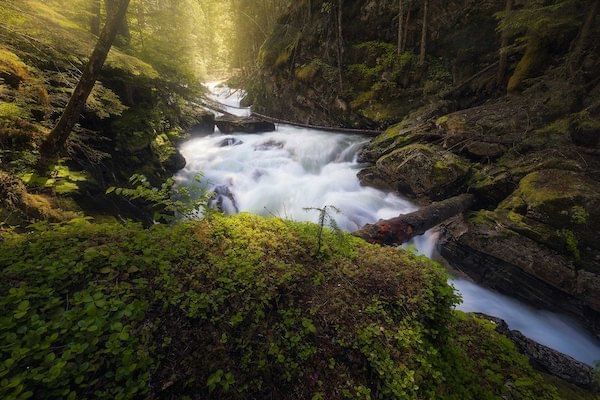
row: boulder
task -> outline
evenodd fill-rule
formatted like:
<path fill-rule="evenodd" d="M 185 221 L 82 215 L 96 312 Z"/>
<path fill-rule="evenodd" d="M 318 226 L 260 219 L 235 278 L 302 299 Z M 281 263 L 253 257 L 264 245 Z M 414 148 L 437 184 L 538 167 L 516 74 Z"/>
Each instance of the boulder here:
<path fill-rule="evenodd" d="M 215 122 L 220 131 L 227 134 L 236 132 L 239 133 L 259 133 L 275 131 L 275 126 L 273 123 L 265 121 L 252 117 L 224 116 L 217 118 Z"/>
<path fill-rule="evenodd" d="M 433 200 L 443 199 L 462 192 L 465 183 L 470 171 L 470 164 L 462 158 L 435 145 L 416 144 L 400 148 L 378 159 L 375 165 L 360 172 L 359 177 L 363 184 L 368 184 L 378 187 L 386 187 L 416 198 L 427 198 Z"/>

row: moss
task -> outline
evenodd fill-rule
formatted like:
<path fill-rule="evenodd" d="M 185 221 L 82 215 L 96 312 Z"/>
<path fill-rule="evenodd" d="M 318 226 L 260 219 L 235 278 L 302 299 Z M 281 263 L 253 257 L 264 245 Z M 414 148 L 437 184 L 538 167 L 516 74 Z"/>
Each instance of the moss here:
<path fill-rule="evenodd" d="M 187 395 L 228 399 L 259 398 L 338 399 L 347 398 L 404 399 L 437 398 L 474 400 L 500 398 L 512 390 L 508 382 L 516 383 L 523 398 L 555 399 L 553 388 L 544 384 L 509 342 L 480 321 L 451 311 L 456 299 L 441 266 L 400 250 L 369 245 L 358 239 L 325 230 L 321 257 L 313 257 L 305 250 L 315 246 L 319 229 L 316 225 L 242 215 L 234 217 L 215 215 L 204 221 L 143 229 L 133 224 L 91 224 L 80 221 L 65 225 L 41 226 L 27 235 L 6 234 L 0 242 L 0 305 L 7 316 L 0 322 L 3 355 L 1 394 L 7 397 L 27 391 L 35 398 L 64 397 L 67 392 L 78 398 L 90 393 L 105 398 L 183 397 Z"/>
<path fill-rule="evenodd" d="M 98 38 L 83 29 L 62 14 L 60 8 L 39 0 L 29 0 L 23 1 L 7 0 L 0 3 L 0 15 L 3 21 L 11 31 L 12 45 L 20 51 L 29 52 L 29 57 L 44 64 L 51 60 L 55 63 L 62 64 L 64 68 L 70 68 L 74 64 L 82 65 L 91 52 Z M 114 46 L 107 59 L 106 68 L 120 71 L 129 76 L 136 76 L 146 79 L 157 79 L 158 74 L 153 67 L 137 58 L 126 54 Z M 35 46 L 31 45 L 33 39 Z"/>
<path fill-rule="evenodd" d="M 522 89 L 523 81 L 531 77 L 543 67 L 547 56 L 546 53 L 546 47 L 542 42 L 540 38 L 531 35 L 528 39 L 526 50 L 522 58 L 519 62 L 512 76 L 510 77 L 507 89 L 509 93 Z"/>
<path fill-rule="evenodd" d="M 25 118 L 29 115 L 25 110 L 18 105 L 14 103 L 0 103 L 0 118 Z"/>
<path fill-rule="evenodd" d="M 517 191 L 499 206 L 505 209 L 511 209 L 523 212 L 525 206 L 528 212 L 533 212 L 542 217 L 543 221 L 560 228 L 573 225 L 572 214 L 576 218 L 585 212 L 588 216 L 595 213 L 595 205 L 600 203 L 600 195 L 594 182 L 575 172 L 549 169 L 530 173 L 521 180 Z"/>
<path fill-rule="evenodd" d="M 297 68 L 296 69 L 295 74 L 295 78 L 303 82 L 312 82 L 319 72 L 320 70 L 320 64 L 318 60 L 317 60 Z"/>
<path fill-rule="evenodd" d="M 173 156 L 177 151 L 173 145 L 167 134 L 160 134 L 153 140 L 151 144 L 151 148 L 161 164 L 168 162 Z"/>
<path fill-rule="evenodd" d="M 4 47 L 0 46 L 0 77 L 6 80 L 10 83 L 15 81 L 18 82 L 25 80 L 29 77 L 29 70 L 26 64 L 15 54 Z"/>
<path fill-rule="evenodd" d="M 579 261 L 581 258 L 581 254 L 579 248 L 579 243 L 573 231 L 567 229 L 561 230 L 561 236 L 563 237 L 566 250 L 572 255 L 575 260 Z"/>

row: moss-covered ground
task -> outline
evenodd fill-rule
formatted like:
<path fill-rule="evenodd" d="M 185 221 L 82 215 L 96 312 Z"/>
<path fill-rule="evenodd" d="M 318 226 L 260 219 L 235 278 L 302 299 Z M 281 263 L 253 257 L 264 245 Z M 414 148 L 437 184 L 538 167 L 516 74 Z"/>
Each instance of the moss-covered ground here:
<path fill-rule="evenodd" d="M 494 399 L 509 395 L 515 399 L 557 399 L 554 387 L 545 384 L 508 340 L 495 333 L 491 325 L 451 310 L 457 299 L 441 266 L 401 250 L 370 245 L 356 238 L 325 231 L 321 251 L 315 254 L 319 226 L 244 215 L 233 217 L 213 215 L 202 221 L 145 229 L 133 224 L 92 224 L 80 221 L 64 225 L 37 225 L 34 233 L 23 235 L 5 234 L 0 243 L 0 306 L 4 311 L 0 319 L 0 396 L 5 399 L 52 398 L 336 399 Z"/>

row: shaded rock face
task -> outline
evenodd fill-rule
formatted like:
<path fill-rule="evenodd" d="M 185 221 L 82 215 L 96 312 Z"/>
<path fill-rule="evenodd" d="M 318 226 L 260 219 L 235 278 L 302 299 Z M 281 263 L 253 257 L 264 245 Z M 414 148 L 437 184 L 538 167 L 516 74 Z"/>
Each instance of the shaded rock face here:
<path fill-rule="evenodd" d="M 568 313 L 584 321 L 596 334 L 600 333 L 600 310 L 597 293 L 600 288 L 600 280 L 598 275 L 592 272 L 579 270 L 574 261 L 568 256 L 524 235 L 518 233 L 505 226 L 511 222 L 498 213 L 486 211 L 480 211 L 465 221 L 457 219 L 443 227 L 440 248 L 441 255 L 454 267 L 487 286 L 525 301 L 539 307 L 544 307 Z"/>
<path fill-rule="evenodd" d="M 496 331 L 506 336 L 514 342 L 519 352 L 527 356 L 534 367 L 540 371 L 548 373 L 573 384 L 588 390 L 598 391 L 598 385 L 594 378 L 594 372 L 591 367 L 555 350 L 542 345 L 526 337 L 519 331 L 510 329 L 504 320 L 483 314 L 475 314 L 479 317 L 493 322 L 496 326 Z"/>
<path fill-rule="evenodd" d="M 435 146 L 417 144 L 400 148 L 380 158 L 373 167 L 367 169 L 359 174 L 362 183 L 381 187 L 383 186 L 417 198 L 427 197 L 433 200 L 447 198 L 462 191 L 464 184 L 469 173 L 469 165 L 460 157 Z"/>

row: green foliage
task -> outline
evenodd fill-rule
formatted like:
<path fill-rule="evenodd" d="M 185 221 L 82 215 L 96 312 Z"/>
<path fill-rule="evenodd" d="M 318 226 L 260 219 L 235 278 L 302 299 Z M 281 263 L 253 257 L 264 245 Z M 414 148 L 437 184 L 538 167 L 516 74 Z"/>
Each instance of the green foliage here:
<path fill-rule="evenodd" d="M 0 244 L 0 305 L 5 311 L 0 319 L 1 358 L 0 371 L 0 395 L 4 398 L 128 398 L 167 397 L 180 398 L 188 393 L 223 399 L 267 398 L 276 393 L 287 398 L 415 399 L 420 398 L 487 399 L 507 393 L 506 379 L 517 382 L 523 398 L 553 398 L 534 395 L 545 388 L 508 341 L 491 331 L 472 328 L 469 333 L 451 311 L 456 299 L 441 267 L 399 250 L 369 245 L 348 235 L 342 245 L 333 231 L 323 230 L 321 258 L 307 254 L 321 228 L 317 225 L 242 215 L 232 217 L 217 215 L 203 221 L 170 226 L 158 225 L 146 230 L 134 224 L 91 224 L 81 220 L 65 225 L 35 225 L 35 231 L 25 235 L 6 234 Z"/>
<path fill-rule="evenodd" d="M 524 6 L 515 10 L 508 16 L 503 12 L 496 14 L 500 21 L 498 30 L 506 30 L 513 34 L 523 34 L 527 33 L 540 37 L 549 37 L 549 38 L 565 31 L 576 29 L 580 23 L 584 8 L 579 0 L 528 0 Z"/>
<path fill-rule="evenodd" d="M 329 210 L 331 210 L 337 214 L 342 213 L 339 209 L 334 206 L 325 206 L 322 208 L 304 208 L 305 211 L 318 211 L 318 223 L 319 229 L 317 235 L 317 244 L 315 252 L 317 256 L 321 255 L 322 246 L 323 242 L 323 235 L 325 227 L 328 226 L 337 234 L 340 239 L 344 238 L 343 237 L 342 232 L 337 223 L 334 217 Z"/>
<path fill-rule="evenodd" d="M 50 167 L 48 173 L 43 175 L 39 175 L 35 172 L 28 172 L 21 175 L 21 178 L 27 186 L 37 188 L 52 188 L 56 194 L 67 194 L 75 192 L 79 189 L 79 184 L 82 182 L 88 181 L 90 178 L 86 172 L 71 170 L 68 166 L 59 163 Z"/>
<path fill-rule="evenodd" d="M 140 174 L 136 174 L 131 177 L 129 181 L 133 188 L 123 188 L 111 187 L 107 189 L 106 194 L 114 193 L 115 195 L 123 197 L 131 201 L 141 201 L 147 204 L 153 212 L 153 219 L 157 222 L 172 222 L 180 218 L 194 218 L 209 213 L 209 205 L 212 195 L 204 187 L 200 185 L 201 176 L 197 176 L 195 179 L 196 184 L 174 188 L 175 182 L 173 178 L 169 178 L 159 187 L 153 187 L 146 177 Z"/>

